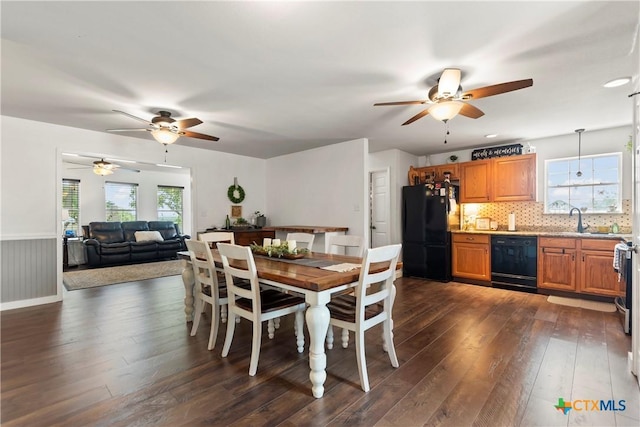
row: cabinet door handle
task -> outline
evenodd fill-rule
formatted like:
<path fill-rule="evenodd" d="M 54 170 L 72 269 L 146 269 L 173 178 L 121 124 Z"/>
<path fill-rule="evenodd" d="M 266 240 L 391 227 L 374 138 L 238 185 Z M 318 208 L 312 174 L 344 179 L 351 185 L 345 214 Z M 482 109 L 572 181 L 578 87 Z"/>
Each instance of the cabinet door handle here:
<path fill-rule="evenodd" d="M 572 262 L 575 261 L 575 254 L 573 254 L 572 257 Z"/>
<path fill-rule="evenodd" d="M 466 240 L 471 241 L 475 240 L 474 239 L 473 237 L 467 237 Z"/>

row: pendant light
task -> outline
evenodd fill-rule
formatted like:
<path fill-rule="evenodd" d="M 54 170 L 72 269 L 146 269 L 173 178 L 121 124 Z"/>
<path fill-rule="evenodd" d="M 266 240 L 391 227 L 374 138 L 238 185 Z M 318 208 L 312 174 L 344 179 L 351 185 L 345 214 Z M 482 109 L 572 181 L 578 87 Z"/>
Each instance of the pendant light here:
<path fill-rule="evenodd" d="M 578 133 L 579 138 L 578 157 L 578 171 L 576 172 L 576 176 L 579 177 L 583 176 L 582 175 L 581 168 L 581 134 L 586 130 L 584 129 L 576 129 L 575 132 Z"/>

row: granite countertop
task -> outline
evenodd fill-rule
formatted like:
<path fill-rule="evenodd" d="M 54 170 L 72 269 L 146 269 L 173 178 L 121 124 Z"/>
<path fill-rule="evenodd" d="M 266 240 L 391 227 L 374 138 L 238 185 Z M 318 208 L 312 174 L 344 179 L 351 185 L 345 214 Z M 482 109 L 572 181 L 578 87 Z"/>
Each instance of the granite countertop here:
<path fill-rule="evenodd" d="M 518 230 L 514 231 L 498 230 L 451 230 L 452 233 L 469 234 L 509 235 L 553 237 L 583 238 L 604 239 L 618 239 L 626 241 L 631 241 L 633 237 L 632 234 L 625 234 L 619 233 L 615 234 L 611 233 L 590 233 L 588 232 L 580 233 L 573 231 L 555 231 L 533 230 Z"/>

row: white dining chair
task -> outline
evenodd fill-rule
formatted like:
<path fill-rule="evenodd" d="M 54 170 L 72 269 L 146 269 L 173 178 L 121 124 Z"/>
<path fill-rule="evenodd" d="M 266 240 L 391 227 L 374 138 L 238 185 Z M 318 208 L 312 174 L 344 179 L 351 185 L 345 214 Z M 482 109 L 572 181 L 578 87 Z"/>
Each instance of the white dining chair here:
<path fill-rule="evenodd" d="M 217 273 L 209 245 L 205 242 L 189 239 L 186 242 L 194 274 L 194 278 L 195 284 L 193 293 L 195 301 L 194 317 L 190 335 L 195 336 L 206 304 L 210 304 L 212 308 L 211 325 L 208 346 L 208 350 L 212 350 L 215 346 L 220 322 L 226 322 L 227 318 L 227 310 L 228 298 L 226 284 L 219 282 Z"/>
<path fill-rule="evenodd" d="M 297 247 L 301 247 L 300 243 L 304 243 L 306 247 L 309 251 L 312 251 L 312 248 L 315 237 L 315 235 L 311 233 L 288 233 L 286 237 L 286 241 L 295 240 Z"/>
<path fill-rule="evenodd" d="M 247 319 L 253 323 L 253 332 L 251 358 L 249 368 L 249 375 L 254 376 L 257 370 L 262 336 L 262 323 L 288 314 L 295 314 L 295 330 L 297 349 L 300 354 L 304 349 L 304 332 L 303 327 L 305 304 L 304 299 L 294 295 L 286 294 L 275 289 L 261 289 L 254 258 L 250 248 L 231 244 L 219 243 L 218 250 L 221 256 L 225 273 L 229 298 L 229 319 L 222 353 L 222 357 L 227 357 L 232 343 L 236 322 L 231 320 L 236 316 Z M 268 332 L 269 338 L 273 338 L 274 332 L 270 326 Z"/>
<path fill-rule="evenodd" d="M 364 332 L 374 326 L 383 323 L 383 349 L 388 352 L 392 366 L 397 368 L 399 365 L 393 341 L 392 309 L 395 296 L 395 288 L 393 284 L 401 245 L 397 244 L 368 249 L 365 254 L 360 271 L 358 284 L 355 289 L 354 295 L 348 294 L 339 295 L 332 299 L 327 305 L 330 312 L 330 324 L 327 336 L 327 348 L 333 348 L 333 334 L 332 325 L 348 331 L 354 331 L 355 335 L 357 361 L 361 387 L 367 393 L 370 389 L 366 365 Z M 372 273 L 369 268 L 375 263 L 386 263 L 384 270 Z M 342 337 L 343 348 L 348 347 L 348 333 Z"/>
<path fill-rule="evenodd" d="M 219 242 L 223 242 L 233 244 L 235 244 L 234 233 L 230 232 L 215 231 L 213 232 L 208 232 L 199 234 L 198 239 L 201 241 L 207 242 L 212 249 L 215 249 L 215 245 Z"/>
<path fill-rule="evenodd" d="M 329 254 L 343 254 L 362 257 L 364 249 L 364 240 L 361 236 L 355 235 L 332 235 L 328 237 Z"/>

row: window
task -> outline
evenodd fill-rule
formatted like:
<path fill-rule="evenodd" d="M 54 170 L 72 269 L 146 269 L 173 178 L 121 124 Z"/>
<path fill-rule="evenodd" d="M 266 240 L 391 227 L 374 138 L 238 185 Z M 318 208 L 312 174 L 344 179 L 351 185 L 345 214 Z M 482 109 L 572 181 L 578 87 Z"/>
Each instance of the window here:
<path fill-rule="evenodd" d="M 579 208 L 584 213 L 622 213 L 621 198 L 621 153 L 609 153 L 599 155 L 583 156 L 579 161 L 577 157 L 549 160 L 545 160 L 545 175 L 546 179 L 545 192 L 545 213 L 568 213 L 571 208 Z M 582 173 L 578 177 L 578 172 Z"/>
<path fill-rule="evenodd" d="M 105 187 L 106 220 L 119 222 L 126 221 L 135 221 L 137 218 L 137 184 L 106 182 Z"/>
<path fill-rule="evenodd" d="M 63 234 L 71 233 L 72 232 L 77 236 L 81 235 L 80 231 L 79 192 L 80 181 L 71 179 L 63 179 L 62 184 L 62 208 L 64 212 L 63 217 Z"/>
<path fill-rule="evenodd" d="M 171 221 L 182 226 L 183 218 L 183 187 L 165 186 L 158 186 L 157 195 L 157 214 L 158 220 L 167 221 Z"/>

